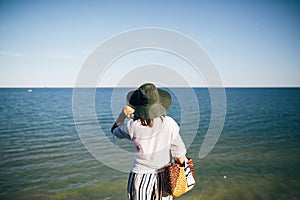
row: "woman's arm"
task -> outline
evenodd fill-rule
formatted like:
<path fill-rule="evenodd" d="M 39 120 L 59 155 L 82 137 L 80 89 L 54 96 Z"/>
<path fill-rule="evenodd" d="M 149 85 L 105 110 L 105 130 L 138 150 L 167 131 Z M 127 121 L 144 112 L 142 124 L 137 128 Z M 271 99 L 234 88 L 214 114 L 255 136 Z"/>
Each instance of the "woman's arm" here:
<path fill-rule="evenodd" d="M 126 116 L 124 112 L 122 112 L 120 113 L 118 118 L 114 124 L 111 129 L 112 134 L 114 130 L 114 129 L 123 124 L 125 119 L 126 119 Z"/>
<path fill-rule="evenodd" d="M 124 120 L 127 118 L 132 118 L 133 116 L 133 114 L 135 110 L 129 106 L 125 106 L 122 112 L 120 113 L 118 118 L 114 124 L 111 129 L 112 134 L 113 132 L 113 130 L 124 123 Z"/>
<path fill-rule="evenodd" d="M 172 127 L 173 127 L 172 131 L 171 146 L 171 152 L 172 156 L 175 160 L 178 163 L 183 164 L 185 160 L 186 156 L 185 158 L 186 150 L 185 145 L 180 135 L 179 131 L 179 127 L 176 122 L 172 119 L 171 122 Z"/>

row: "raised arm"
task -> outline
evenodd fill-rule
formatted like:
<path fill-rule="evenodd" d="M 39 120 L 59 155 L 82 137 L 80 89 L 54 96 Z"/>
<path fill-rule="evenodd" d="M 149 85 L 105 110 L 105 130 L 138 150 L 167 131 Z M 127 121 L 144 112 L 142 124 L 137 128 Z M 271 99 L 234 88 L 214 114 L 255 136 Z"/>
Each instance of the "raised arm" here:
<path fill-rule="evenodd" d="M 124 120 L 127 118 L 131 118 L 133 117 L 134 109 L 129 106 L 125 106 L 123 110 L 119 115 L 116 121 L 113 126 L 112 125 L 111 131 L 113 134 L 113 130 L 124 123 Z"/>

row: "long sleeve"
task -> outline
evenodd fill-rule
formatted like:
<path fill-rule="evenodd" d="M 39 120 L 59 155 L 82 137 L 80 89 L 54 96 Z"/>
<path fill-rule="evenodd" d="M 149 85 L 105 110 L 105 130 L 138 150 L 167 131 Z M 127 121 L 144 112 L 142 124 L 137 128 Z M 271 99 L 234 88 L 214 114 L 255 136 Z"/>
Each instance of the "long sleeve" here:
<path fill-rule="evenodd" d="M 173 127 L 174 127 L 172 131 L 171 146 L 171 151 L 172 157 L 176 157 L 177 158 L 185 155 L 186 154 L 186 150 L 185 145 L 179 133 L 179 127 L 173 119 Z"/>

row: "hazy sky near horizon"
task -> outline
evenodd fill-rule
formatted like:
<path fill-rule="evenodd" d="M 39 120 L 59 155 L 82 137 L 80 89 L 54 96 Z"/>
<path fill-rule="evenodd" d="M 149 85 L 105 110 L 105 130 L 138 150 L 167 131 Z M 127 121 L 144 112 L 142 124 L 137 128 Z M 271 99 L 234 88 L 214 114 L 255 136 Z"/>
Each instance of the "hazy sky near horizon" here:
<path fill-rule="evenodd" d="M 111 1 L 105 0 L 99 1 L 35 0 L 1 0 L 0 5 L 0 87 L 73 87 L 82 65 L 92 51 L 104 41 L 122 32 L 138 28 L 149 27 L 157 27 L 174 30 L 189 36 L 203 47 L 215 64 L 225 86 L 300 86 L 300 3 L 296 1 L 265 1 L 239 1 L 235 0 L 223 1 L 157 1 Z M 142 56 L 139 54 L 126 56 L 107 72 L 102 86 L 114 86 L 123 76 L 117 77 L 119 70 L 126 74 L 133 65 L 152 63 L 163 63 L 171 67 L 177 64 L 173 69 L 179 71 L 187 67 L 176 58 L 155 52 L 144 51 Z M 185 78 L 190 80 L 194 86 L 202 86 L 203 81 L 199 80 L 191 74 L 186 73 Z"/>

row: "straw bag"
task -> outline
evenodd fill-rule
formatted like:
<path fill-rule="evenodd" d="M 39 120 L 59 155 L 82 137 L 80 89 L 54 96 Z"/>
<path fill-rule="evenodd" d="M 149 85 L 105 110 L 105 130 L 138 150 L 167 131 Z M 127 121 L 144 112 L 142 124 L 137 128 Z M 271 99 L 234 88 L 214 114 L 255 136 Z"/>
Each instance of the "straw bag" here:
<path fill-rule="evenodd" d="M 195 183 L 194 174 L 194 166 L 193 161 L 190 157 L 188 160 L 187 158 L 183 164 L 173 163 L 175 164 L 169 164 L 165 166 L 164 173 L 164 195 L 162 196 L 166 196 L 170 195 L 176 197 L 177 197 L 191 190 L 193 187 Z"/>

